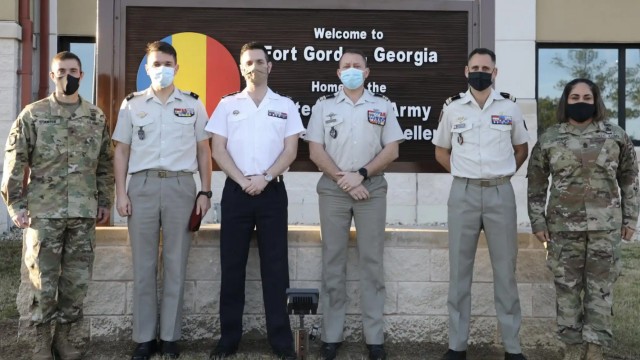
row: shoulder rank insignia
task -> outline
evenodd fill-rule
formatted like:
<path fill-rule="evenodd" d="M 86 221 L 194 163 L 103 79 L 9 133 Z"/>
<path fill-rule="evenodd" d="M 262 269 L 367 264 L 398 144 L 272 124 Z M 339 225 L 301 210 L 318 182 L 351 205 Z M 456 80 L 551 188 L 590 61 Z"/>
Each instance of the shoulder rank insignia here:
<path fill-rule="evenodd" d="M 179 90 L 182 94 L 190 96 L 194 98 L 194 99 L 198 99 L 199 97 L 199 95 L 193 92 L 187 91 Z"/>
<path fill-rule="evenodd" d="M 240 91 L 235 91 L 237 92 L 234 92 L 227 94 L 221 97 L 224 98 L 235 95 L 236 94 L 240 93 Z"/>
<path fill-rule="evenodd" d="M 455 94 L 457 95 L 452 96 L 445 100 L 445 105 L 448 105 L 452 103 L 452 102 L 461 98 L 461 93 Z"/>
<path fill-rule="evenodd" d="M 135 93 L 137 92 L 133 92 L 131 93 L 126 96 L 126 100 L 129 101 L 138 94 Z"/>
<path fill-rule="evenodd" d="M 391 101 L 386 95 L 379 93 L 374 93 L 372 94 L 376 97 L 380 97 L 387 101 Z"/>
<path fill-rule="evenodd" d="M 515 97 L 510 94 L 506 92 L 500 92 L 500 95 L 506 99 L 508 99 L 514 102 L 515 104 L 516 100 L 516 97 Z"/>
<path fill-rule="evenodd" d="M 293 100 L 290 96 L 278 93 L 279 92 L 273 92 L 276 94 L 282 97 L 287 98 L 293 101 Z"/>
<path fill-rule="evenodd" d="M 318 101 L 321 101 L 329 99 L 336 97 L 336 93 L 331 93 L 333 94 L 328 94 L 323 96 L 318 99 Z"/>

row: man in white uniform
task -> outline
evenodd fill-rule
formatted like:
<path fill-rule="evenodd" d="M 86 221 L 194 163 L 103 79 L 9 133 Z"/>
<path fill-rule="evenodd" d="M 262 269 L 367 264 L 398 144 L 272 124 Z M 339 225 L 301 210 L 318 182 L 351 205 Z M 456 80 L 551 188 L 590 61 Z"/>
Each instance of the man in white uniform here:
<path fill-rule="evenodd" d="M 282 175 L 296 157 L 299 136 L 304 130 L 297 108 L 291 99 L 274 93 L 268 86 L 268 77 L 272 66 L 265 47 L 257 43 L 248 43 L 243 46 L 240 53 L 240 69 L 246 81 L 246 88 L 241 92 L 225 96 L 220 102 L 206 127 L 207 131 L 213 133 L 213 156 L 218 165 L 227 176 L 221 199 L 221 233 L 220 237 L 221 271 L 220 312 L 221 337 L 217 345 L 210 355 L 210 359 L 220 359 L 234 354 L 237 350 L 242 334 L 242 318 L 245 300 L 245 272 L 251 237 L 255 227 L 257 234 L 268 339 L 275 355 L 282 359 L 295 359 L 296 355 L 293 349 L 293 339 L 288 315 L 286 290 L 289 286 L 287 230 L 288 226 L 288 199 Z"/>

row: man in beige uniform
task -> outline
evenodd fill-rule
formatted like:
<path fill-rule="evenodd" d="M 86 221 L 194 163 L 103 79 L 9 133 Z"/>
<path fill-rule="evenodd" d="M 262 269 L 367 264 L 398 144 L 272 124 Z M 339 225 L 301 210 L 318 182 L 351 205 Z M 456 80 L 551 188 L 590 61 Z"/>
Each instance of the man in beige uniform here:
<path fill-rule="evenodd" d="M 334 359 L 342 340 L 347 301 L 346 290 L 346 274 L 347 248 L 352 217 L 356 224 L 360 272 L 360 289 L 365 339 L 368 346 L 370 359 L 385 359 L 383 325 L 383 312 L 385 297 L 385 287 L 382 261 L 385 235 L 387 185 L 382 172 L 398 155 L 399 144 L 404 138 L 389 99 L 364 89 L 364 81 L 369 73 L 364 54 L 356 50 L 346 50 L 341 59 L 337 73 L 345 87 L 337 93 L 319 98 L 313 109 L 305 140 L 309 142 L 310 158 L 324 173 L 317 185 L 323 246 L 322 305 L 323 313 L 322 340 L 322 355 L 324 359 Z"/>
<path fill-rule="evenodd" d="M 211 174 L 209 136 L 204 130 L 208 117 L 204 107 L 195 94 L 178 90 L 173 84 L 173 79 L 178 70 L 176 50 L 169 44 L 164 42 L 155 42 L 148 45 L 146 70 L 152 81 L 151 87 L 143 91 L 131 94 L 122 103 L 113 139 L 117 141 L 114 162 L 117 197 L 117 210 L 121 216 L 128 216 L 128 229 L 132 249 L 134 270 L 133 321 L 133 340 L 138 343 L 132 360 L 147 360 L 156 352 L 157 304 L 156 287 L 159 232 L 162 227 L 163 290 L 161 304 L 159 337 L 162 342 L 161 351 L 165 357 L 176 358 L 180 355 L 176 342 L 180 339 L 184 283 L 188 253 L 193 234 L 188 231 L 189 216 L 196 200 L 199 213 L 204 215 L 210 207 L 210 180 Z M 196 186 L 193 174 L 199 172 L 202 190 L 196 196 Z M 127 192 L 125 184 L 127 173 L 132 174 Z"/>
<path fill-rule="evenodd" d="M 495 52 L 479 47 L 470 53 L 465 71 L 469 85 L 468 91 L 455 96 L 446 101 L 436 135 L 433 140 L 436 159 L 453 177 L 448 206 L 450 279 L 448 299 L 449 321 L 449 348 L 442 360 L 465 360 L 469 334 L 471 311 L 471 288 L 474 262 L 478 239 L 481 229 L 485 232 L 493 271 L 495 307 L 505 349 L 505 360 L 527 360 L 522 353 L 518 334 L 521 321 L 521 312 L 515 273 L 518 248 L 516 226 L 517 222 L 515 197 L 510 179 L 527 158 L 529 138 L 521 111 L 508 94 L 495 92 L 491 86 L 497 75 Z"/>

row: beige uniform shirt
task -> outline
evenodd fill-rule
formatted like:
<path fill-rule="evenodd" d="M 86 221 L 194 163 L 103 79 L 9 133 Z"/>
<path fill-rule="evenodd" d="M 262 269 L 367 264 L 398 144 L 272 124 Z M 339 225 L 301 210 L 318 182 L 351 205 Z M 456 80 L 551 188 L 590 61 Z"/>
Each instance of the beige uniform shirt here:
<path fill-rule="evenodd" d="M 307 130 L 305 140 L 322 144 L 329 155 L 341 171 L 355 171 L 369 163 L 382 149 L 385 145 L 397 141 L 404 141 L 404 136 L 396 117 L 391 101 L 384 96 L 375 94 L 366 89 L 362 95 L 355 104 L 341 91 L 334 94 L 321 97 L 314 106 Z"/>
<path fill-rule="evenodd" d="M 181 171 L 196 172 L 198 168 L 197 159 L 197 142 L 210 138 L 209 134 L 204 130 L 208 117 L 205 107 L 195 94 L 183 91 L 176 88 L 164 105 L 156 96 L 152 89 L 148 89 L 132 94 L 123 101 L 119 112 L 117 125 L 112 136 L 113 140 L 130 145 L 129 173 L 135 173 L 143 170 L 154 169 L 173 171 Z"/>
<path fill-rule="evenodd" d="M 284 149 L 284 139 L 292 135 L 300 134 L 305 130 L 296 106 L 290 98 L 278 94 L 269 89 L 261 103 L 257 107 L 245 90 L 241 92 L 225 96 L 218 105 L 206 127 L 206 131 L 217 134 L 227 139 L 227 149 L 236 166 L 245 176 L 263 174 L 273 165 Z"/>
<path fill-rule="evenodd" d="M 516 170 L 516 163 L 514 155 L 513 145 L 521 145 L 528 141 L 529 137 L 521 111 L 514 101 L 505 98 L 493 89 L 482 110 L 469 91 L 460 94 L 460 98 L 444 106 L 438 129 L 433 140 L 434 145 L 451 150 L 451 175 L 460 177 L 476 179 L 489 179 L 513 175 Z"/>

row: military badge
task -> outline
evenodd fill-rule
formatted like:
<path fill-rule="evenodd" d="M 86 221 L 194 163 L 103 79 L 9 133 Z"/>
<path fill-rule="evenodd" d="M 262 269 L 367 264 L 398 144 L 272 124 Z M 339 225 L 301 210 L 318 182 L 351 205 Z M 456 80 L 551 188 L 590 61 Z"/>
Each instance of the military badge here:
<path fill-rule="evenodd" d="M 283 112 L 276 111 L 272 110 L 268 110 L 268 116 L 287 120 L 287 113 Z"/>
<path fill-rule="evenodd" d="M 145 131 L 143 130 L 143 126 L 139 126 L 139 129 L 137 133 L 140 140 L 144 140 L 145 138 Z"/>
<path fill-rule="evenodd" d="M 512 125 L 512 118 L 511 116 L 503 115 L 492 115 L 491 118 L 491 123 L 494 125 Z"/>
<path fill-rule="evenodd" d="M 368 119 L 369 123 L 376 125 L 384 126 L 386 122 L 386 113 L 375 109 L 373 110 L 368 110 Z"/>
<path fill-rule="evenodd" d="M 142 118 L 146 117 L 148 114 L 145 112 L 140 112 L 136 114 L 137 117 Z"/>
<path fill-rule="evenodd" d="M 334 117 L 338 114 L 332 113 L 326 115 L 330 118 L 327 120 L 325 120 L 325 123 L 328 124 L 334 123 L 338 120 Z"/>
<path fill-rule="evenodd" d="M 462 129 L 466 128 L 467 123 L 460 123 L 459 124 L 455 124 L 454 123 L 453 130 Z"/>
<path fill-rule="evenodd" d="M 232 114 L 235 116 L 237 116 L 239 114 L 239 110 L 234 110 Z"/>
<path fill-rule="evenodd" d="M 337 137 L 338 133 L 336 129 L 332 126 L 330 130 L 329 134 L 334 140 Z"/>
<path fill-rule="evenodd" d="M 178 117 L 193 117 L 195 114 L 195 109 L 193 108 L 174 108 L 174 115 Z"/>

